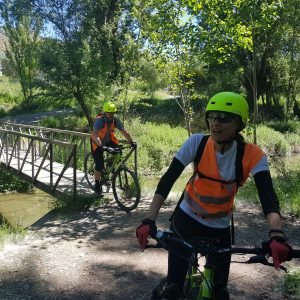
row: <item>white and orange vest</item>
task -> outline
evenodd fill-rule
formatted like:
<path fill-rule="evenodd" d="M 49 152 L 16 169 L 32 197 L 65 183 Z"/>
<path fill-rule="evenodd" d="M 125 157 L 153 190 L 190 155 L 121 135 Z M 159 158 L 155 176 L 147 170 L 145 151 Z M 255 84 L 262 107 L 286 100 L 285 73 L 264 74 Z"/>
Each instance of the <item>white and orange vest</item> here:
<path fill-rule="evenodd" d="M 219 170 L 217 164 L 217 160 L 213 140 L 209 138 L 204 149 L 201 159 L 196 168 L 195 173 L 186 186 L 185 191 L 184 199 L 194 213 L 204 219 L 209 219 L 222 218 L 230 215 L 233 209 L 234 197 L 236 194 L 238 189 L 236 180 L 232 181 L 224 181 L 219 174 Z M 243 170 L 242 185 L 246 181 L 249 176 L 251 169 L 263 158 L 264 154 L 262 150 L 257 146 L 253 144 L 245 144 L 244 154 L 242 160 Z M 205 176 L 201 176 L 202 173 Z"/>
<path fill-rule="evenodd" d="M 104 126 L 100 131 L 99 129 L 98 135 L 101 141 L 103 140 L 109 129 L 110 139 L 110 140 L 116 144 L 120 143 L 119 142 L 115 135 L 114 131 L 116 127 L 115 122 L 116 121 L 112 121 L 109 125 L 107 122 L 104 122 Z M 93 142 L 92 137 L 91 140 L 93 151 L 94 151 L 97 149 L 98 145 Z M 96 119 L 102 118 L 105 117 L 101 114 L 97 115 Z M 94 130 L 92 130 L 91 137 L 94 132 Z"/>

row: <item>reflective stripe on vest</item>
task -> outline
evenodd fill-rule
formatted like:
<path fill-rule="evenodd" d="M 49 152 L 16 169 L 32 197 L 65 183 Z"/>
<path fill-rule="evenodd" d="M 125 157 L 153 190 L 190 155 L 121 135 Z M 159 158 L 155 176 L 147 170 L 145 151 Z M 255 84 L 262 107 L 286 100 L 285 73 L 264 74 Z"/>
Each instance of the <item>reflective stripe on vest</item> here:
<path fill-rule="evenodd" d="M 229 181 L 227 182 L 222 179 L 219 173 L 213 140 L 210 137 L 207 142 L 201 159 L 196 170 L 202 173 L 200 174 L 195 173 L 188 183 L 185 189 L 185 200 L 195 214 L 204 218 L 219 218 L 228 216 L 233 210 L 234 197 L 237 192 L 237 185 L 236 181 Z M 249 176 L 250 171 L 262 158 L 265 154 L 256 145 L 250 144 L 245 144 L 245 149 L 242 162 L 243 166 L 243 176 L 242 183 L 244 183 Z"/>
<path fill-rule="evenodd" d="M 109 131 L 110 135 L 110 140 L 116 144 L 118 144 L 119 143 L 117 138 L 116 137 L 114 133 L 114 129 L 116 128 L 114 120 L 110 125 Z M 104 122 L 104 127 L 98 131 L 98 135 L 101 140 L 102 141 L 106 134 L 108 130 L 108 126 L 107 122 Z M 94 152 L 96 150 L 98 146 L 92 140 L 92 146 Z M 96 117 L 96 119 L 103 118 L 103 115 L 100 115 Z M 91 134 L 91 136 L 93 135 L 94 131 L 94 129 Z"/>

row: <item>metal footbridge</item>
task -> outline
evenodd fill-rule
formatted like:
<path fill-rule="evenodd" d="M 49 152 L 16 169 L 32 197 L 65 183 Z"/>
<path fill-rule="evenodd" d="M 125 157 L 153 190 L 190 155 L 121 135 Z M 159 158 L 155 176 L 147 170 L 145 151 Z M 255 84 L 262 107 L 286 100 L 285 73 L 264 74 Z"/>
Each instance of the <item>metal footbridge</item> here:
<path fill-rule="evenodd" d="M 69 194 L 75 197 L 78 195 L 88 195 L 94 193 L 88 184 L 85 178 L 84 167 L 84 158 L 90 150 L 90 134 L 81 132 L 56 129 L 30 125 L 0 122 L 0 166 L 7 169 L 38 188 L 54 196 L 61 194 Z"/>

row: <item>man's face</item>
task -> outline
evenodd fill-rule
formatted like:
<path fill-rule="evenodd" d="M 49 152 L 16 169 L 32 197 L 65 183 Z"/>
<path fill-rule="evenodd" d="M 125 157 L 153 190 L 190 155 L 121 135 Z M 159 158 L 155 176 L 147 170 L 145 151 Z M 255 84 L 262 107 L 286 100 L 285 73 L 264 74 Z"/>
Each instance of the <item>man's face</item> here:
<path fill-rule="evenodd" d="M 231 139 L 231 138 L 235 136 L 240 126 L 240 122 L 239 117 L 229 113 L 217 111 L 212 111 L 207 114 L 207 119 L 209 126 L 211 136 L 214 141 L 219 142 L 227 141 Z"/>
<path fill-rule="evenodd" d="M 105 114 L 108 119 L 112 120 L 114 116 L 114 113 L 112 113 L 106 112 Z"/>

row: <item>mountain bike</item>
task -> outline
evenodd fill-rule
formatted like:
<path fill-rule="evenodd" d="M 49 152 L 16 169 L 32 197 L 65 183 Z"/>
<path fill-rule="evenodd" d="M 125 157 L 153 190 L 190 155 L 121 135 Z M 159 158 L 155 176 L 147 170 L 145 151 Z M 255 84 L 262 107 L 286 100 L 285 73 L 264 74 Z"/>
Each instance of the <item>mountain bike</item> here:
<path fill-rule="evenodd" d="M 108 193 L 112 190 L 114 198 L 121 209 L 128 212 L 134 209 L 138 206 L 140 199 L 140 187 L 137 175 L 136 166 L 136 149 L 128 145 L 119 145 L 119 147 L 115 148 L 103 146 L 104 155 L 105 169 L 103 170 L 100 185 L 101 193 Z M 90 152 L 85 156 L 84 167 L 85 177 L 90 187 L 94 190 L 94 166 L 95 166 L 92 152 Z M 135 172 L 127 167 L 126 163 L 134 152 L 134 166 Z"/>
<path fill-rule="evenodd" d="M 214 300 L 214 281 L 213 262 L 207 259 L 208 255 L 233 254 L 251 254 L 252 256 L 246 261 L 241 262 L 250 264 L 254 263 L 258 263 L 273 267 L 273 263 L 269 262 L 266 256 L 266 254 L 261 247 L 246 248 L 242 247 L 221 248 L 216 246 L 218 241 L 216 239 L 199 237 L 186 241 L 180 238 L 176 237 L 174 233 L 170 231 L 158 231 L 156 237 L 157 245 L 148 245 L 147 248 L 163 248 L 169 251 L 177 252 L 172 249 L 175 245 L 186 248 L 191 251 L 192 254 L 190 258 L 186 258 L 189 262 L 189 267 L 180 300 Z M 162 295 L 166 284 L 166 278 L 163 278 L 152 290 L 150 297 L 147 297 L 148 300 L 157 300 L 164 299 Z M 293 258 L 300 258 L 300 250 L 293 250 Z M 200 257 L 205 257 L 205 262 L 201 270 L 199 261 Z M 285 267 L 281 266 L 281 269 L 287 271 Z"/>

